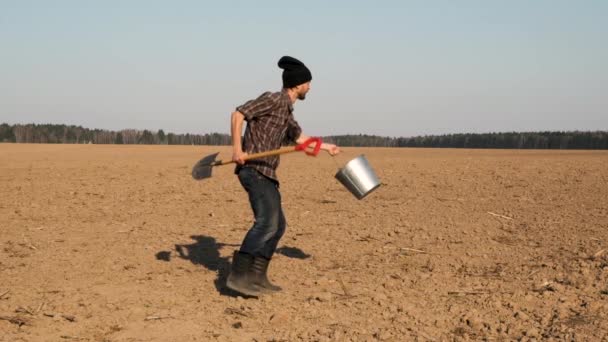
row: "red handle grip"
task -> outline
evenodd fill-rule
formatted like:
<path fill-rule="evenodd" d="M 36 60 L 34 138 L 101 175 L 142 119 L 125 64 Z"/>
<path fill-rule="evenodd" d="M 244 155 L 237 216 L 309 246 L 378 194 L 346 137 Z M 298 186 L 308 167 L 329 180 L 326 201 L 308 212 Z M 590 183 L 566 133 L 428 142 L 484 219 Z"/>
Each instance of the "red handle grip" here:
<path fill-rule="evenodd" d="M 308 155 L 313 156 L 317 156 L 321 148 L 322 140 L 320 137 L 311 137 L 302 143 L 297 145 L 295 148 L 298 151 L 303 150 Z M 316 143 L 312 152 L 310 152 L 306 149 L 313 143 Z"/>

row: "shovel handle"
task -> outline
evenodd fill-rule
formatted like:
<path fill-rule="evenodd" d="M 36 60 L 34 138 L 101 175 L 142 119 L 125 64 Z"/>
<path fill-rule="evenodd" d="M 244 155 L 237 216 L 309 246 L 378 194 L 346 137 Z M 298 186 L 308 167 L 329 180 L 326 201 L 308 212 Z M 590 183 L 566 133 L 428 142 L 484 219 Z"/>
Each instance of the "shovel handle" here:
<path fill-rule="evenodd" d="M 321 138 L 312 137 L 307 140 L 301 144 L 295 146 L 283 147 L 278 149 L 262 152 L 252 154 L 245 157 L 244 160 L 250 160 L 293 152 L 300 151 L 305 151 L 306 154 L 316 156 L 320 150 L 322 142 Z M 213 165 L 226 165 L 235 162 L 231 160 L 229 161 L 218 161 Z M 306 151 L 307 148 L 314 148 L 313 152 Z M 314 143 L 314 146 L 310 146 Z"/>
<path fill-rule="evenodd" d="M 295 147 L 296 146 L 291 146 L 287 147 L 284 147 L 279 149 L 273 150 L 257 153 L 252 154 L 245 157 L 244 160 L 256 159 L 271 156 L 283 154 L 297 151 Z"/>
<path fill-rule="evenodd" d="M 283 154 L 297 151 L 295 147 L 296 146 L 291 146 L 287 147 L 283 147 L 279 149 L 273 150 L 247 155 L 244 159 L 245 160 L 249 160 L 261 158 L 271 156 Z M 225 165 L 233 163 L 235 163 L 235 161 L 231 160 L 227 160 L 223 161 L 221 160 L 214 163 L 213 166 Z"/>

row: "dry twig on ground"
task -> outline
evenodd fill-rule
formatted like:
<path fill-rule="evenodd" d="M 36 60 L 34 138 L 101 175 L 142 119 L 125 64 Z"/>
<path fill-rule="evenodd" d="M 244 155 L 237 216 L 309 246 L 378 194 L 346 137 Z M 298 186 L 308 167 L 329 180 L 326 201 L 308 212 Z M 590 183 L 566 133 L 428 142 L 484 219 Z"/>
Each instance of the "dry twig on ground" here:
<path fill-rule="evenodd" d="M 169 316 L 171 315 L 167 316 L 149 316 L 144 319 L 146 321 L 156 320 L 160 320 L 164 319 L 173 318 L 173 316 Z"/>
<path fill-rule="evenodd" d="M 513 292 L 509 291 L 501 291 L 481 290 L 472 290 L 468 291 L 464 290 L 462 291 L 448 291 L 448 295 L 453 295 L 457 296 L 466 295 L 475 295 L 494 294 L 513 294 Z"/>
<path fill-rule="evenodd" d="M 42 310 L 46 303 L 44 302 L 42 302 L 38 307 L 35 312 L 35 314 L 37 314 Z"/>
<path fill-rule="evenodd" d="M 339 276 L 338 281 L 341 286 L 342 290 L 344 293 L 344 297 L 349 298 L 355 297 L 354 296 L 350 294 L 345 285 L 342 279 Z"/>
<path fill-rule="evenodd" d="M 15 311 L 15 312 L 20 313 L 26 313 L 33 316 L 34 314 L 34 312 L 29 307 L 25 307 L 19 306 Z"/>
<path fill-rule="evenodd" d="M 233 308 L 226 308 L 224 311 L 225 314 L 235 314 L 240 315 L 246 317 L 250 317 L 250 315 L 243 311 L 244 310 Z"/>
<path fill-rule="evenodd" d="M 448 295 L 477 295 L 488 294 L 491 292 L 487 291 L 448 291 Z"/>
<path fill-rule="evenodd" d="M 401 250 L 409 251 L 419 253 L 428 253 L 426 252 L 421 250 L 410 248 L 404 247 L 400 247 Z"/>
<path fill-rule="evenodd" d="M 513 218 L 506 216 L 498 214 L 491 212 L 488 211 L 487 213 L 493 216 L 502 218 L 510 220 L 514 219 Z"/>
<path fill-rule="evenodd" d="M 30 322 L 29 320 L 22 317 L 16 316 L 0 316 L 0 320 L 4 320 L 17 325 L 21 327 L 21 326 L 30 324 Z"/>
<path fill-rule="evenodd" d="M 72 315 L 62 314 L 61 313 L 61 317 L 62 317 L 67 320 L 71 322 L 75 322 L 76 321 L 76 317 Z"/>

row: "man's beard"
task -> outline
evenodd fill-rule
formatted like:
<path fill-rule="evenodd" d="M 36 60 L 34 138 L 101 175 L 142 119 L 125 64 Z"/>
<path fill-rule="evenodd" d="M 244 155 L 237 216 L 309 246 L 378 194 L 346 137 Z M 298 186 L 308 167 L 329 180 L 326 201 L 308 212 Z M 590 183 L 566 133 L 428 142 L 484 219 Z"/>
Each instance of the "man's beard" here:
<path fill-rule="evenodd" d="M 306 96 L 306 93 L 299 93 L 298 95 L 298 99 L 301 100 L 305 100 Z"/>

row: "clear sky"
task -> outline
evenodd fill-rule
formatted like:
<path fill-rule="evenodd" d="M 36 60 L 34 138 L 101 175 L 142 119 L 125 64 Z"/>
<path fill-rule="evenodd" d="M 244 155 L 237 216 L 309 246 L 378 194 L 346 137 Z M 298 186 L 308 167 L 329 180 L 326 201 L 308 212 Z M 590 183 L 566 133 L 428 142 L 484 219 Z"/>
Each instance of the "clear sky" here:
<path fill-rule="evenodd" d="M 0 0 L 0 123 L 61 123 L 116 130 L 130 128 L 182 133 L 229 132 L 229 115 L 235 107 L 267 90 L 281 89 L 281 71 L 276 64 L 281 55 L 291 55 L 303 61 L 312 71 L 313 83 L 306 100 L 295 104 L 295 117 L 308 135 L 360 133 L 394 136 L 474 132 L 558 130 L 608 130 L 608 0 L 412 1 L 316 1 L 110 1 L 56 1 Z"/>

